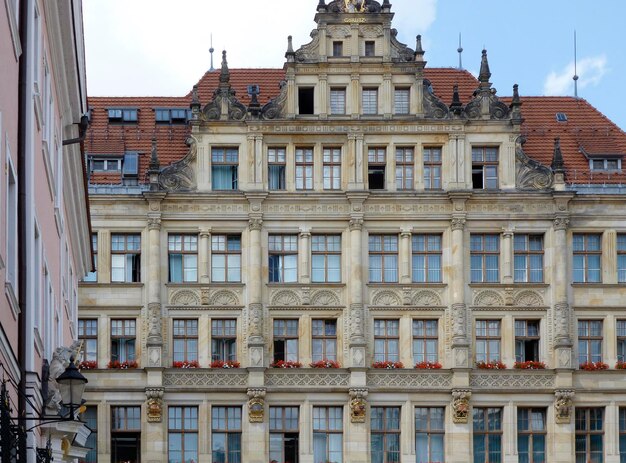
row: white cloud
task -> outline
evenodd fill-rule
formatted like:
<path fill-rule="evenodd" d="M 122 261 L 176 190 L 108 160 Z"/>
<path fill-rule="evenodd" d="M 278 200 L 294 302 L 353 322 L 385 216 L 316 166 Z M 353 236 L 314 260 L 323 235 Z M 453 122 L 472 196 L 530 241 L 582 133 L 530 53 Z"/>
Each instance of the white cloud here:
<path fill-rule="evenodd" d="M 269 2 L 242 0 L 235 2 L 222 2 L 202 0 L 186 0 L 182 2 L 167 0 L 89 0 L 83 3 L 89 95 L 111 95 L 185 95 L 210 66 L 209 51 L 211 33 L 213 37 L 215 67 L 219 67 L 222 49 L 227 49 L 229 67 L 283 67 L 288 36 L 292 34 L 294 49 L 309 42 L 311 30 L 315 28 L 314 17 L 318 0 L 273 0 Z M 393 26 L 399 30 L 399 39 L 413 49 L 416 35 L 425 31 L 435 22 L 437 0 L 394 0 L 392 11 L 396 13 Z"/>
<path fill-rule="evenodd" d="M 577 62 L 577 73 L 579 77 L 578 84 L 579 90 L 589 86 L 597 86 L 608 71 L 607 63 L 607 59 L 605 55 L 598 56 L 584 58 Z M 550 73 L 546 78 L 544 84 L 544 94 L 549 95 L 562 95 L 573 94 L 573 90 L 574 62 L 570 62 L 560 71 Z"/>

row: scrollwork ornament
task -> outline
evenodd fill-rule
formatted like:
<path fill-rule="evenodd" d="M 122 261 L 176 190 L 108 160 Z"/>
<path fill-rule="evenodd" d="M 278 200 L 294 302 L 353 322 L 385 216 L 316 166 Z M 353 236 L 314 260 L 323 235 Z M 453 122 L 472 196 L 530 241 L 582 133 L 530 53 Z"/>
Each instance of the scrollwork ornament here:
<path fill-rule="evenodd" d="M 452 402 L 453 422 L 459 424 L 464 423 L 468 423 L 470 406 L 471 390 L 452 390 Z"/>
<path fill-rule="evenodd" d="M 556 423 L 561 424 L 569 424 L 571 420 L 571 416 L 573 405 L 573 401 L 575 394 L 575 390 L 555 390 L 555 419 Z"/>
<path fill-rule="evenodd" d="M 196 189 L 195 173 L 191 163 L 196 160 L 197 152 L 197 141 L 193 136 L 189 136 L 185 142 L 189 147 L 189 151 L 185 157 L 173 163 L 161 171 L 159 175 L 159 185 L 161 189 L 168 191 L 190 191 Z"/>

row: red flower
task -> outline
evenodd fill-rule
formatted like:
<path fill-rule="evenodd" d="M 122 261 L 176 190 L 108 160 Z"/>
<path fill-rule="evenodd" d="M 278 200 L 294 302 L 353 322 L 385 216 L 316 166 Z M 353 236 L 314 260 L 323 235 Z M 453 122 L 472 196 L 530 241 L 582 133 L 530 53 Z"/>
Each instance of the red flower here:
<path fill-rule="evenodd" d="M 591 371 L 606 370 L 609 368 L 607 364 L 601 361 L 597 361 L 599 362 L 585 362 L 579 365 L 579 369 L 587 371 Z"/>
<path fill-rule="evenodd" d="M 108 368 L 111 369 L 134 369 L 138 368 L 138 364 L 137 361 L 133 360 L 123 361 L 125 362 L 120 362 L 116 360 L 114 362 L 113 360 L 108 363 Z"/>
<path fill-rule="evenodd" d="M 173 362 L 173 367 L 176 368 L 181 368 L 185 369 L 194 368 L 199 368 L 199 363 L 196 359 L 191 361 L 177 361 Z"/>
<path fill-rule="evenodd" d="M 418 369 L 442 369 L 442 365 L 438 362 L 424 361 L 423 362 L 419 362 L 415 364 L 415 368 Z"/>
<path fill-rule="evenodd" d="M 476 362 L 476 368 L 480 369 L 495 370 L 502 370 L 507 368 L 507 367 L 504 363 L 499 360 L 492 360 L 494 361 L 486 362 L 482 361 L 480 362 Z"/>
<path fill-rule="evenodd" d="M 297 368 L 301 368 L 302 364 L 300 362 L 296 361 L 289 361 L 279 360 L 271 363 L 270 366 L 272 368 L 279 368 L 286 369 Z"/>
<path fill-rule="evenodd" d="M 545 369 L 546 367 L 545 363 L 544 362 L 536 361 L 531 361 L 517 362 L 517 360 L 514 364 L 514 369 Z"/>
<path fill-rule="evenodd" d="M 372 367 L 376 369 L 400 369 L 404 368 L 402 362 L 384 361 L 373 362 Z"/>
<path fill-rule="evenodd" d="M 97 367 L 97 362 L 95 361 L 91 361 L 85 360 L 87 361 L 83 361 L 78 364 L 78 369 L 81 370 L 89 370 L 96 369 Z"/>
<path fill-rule="evenodd" d="M 236 361 L 226 361 L 216 360 L 211 363 L 211 368 L 218 368 L 227 369 L 238 368 L 240 367 L 240 363 Z"/>
<path fill-rule="evenodd" d="M 324 359 L 324 360 L 317 361 L 312 363 L 310 363 L 310 367 L 315 368 L 321 368 L 332 369 L 341 368 L 341 367 L 338 361 Z"/>
<path fill-rule="evenodd" d="M 625 370 L 626 368 L 626 362 L 622 361 L 618 361 L 615 366 L 615 369 Z"/>

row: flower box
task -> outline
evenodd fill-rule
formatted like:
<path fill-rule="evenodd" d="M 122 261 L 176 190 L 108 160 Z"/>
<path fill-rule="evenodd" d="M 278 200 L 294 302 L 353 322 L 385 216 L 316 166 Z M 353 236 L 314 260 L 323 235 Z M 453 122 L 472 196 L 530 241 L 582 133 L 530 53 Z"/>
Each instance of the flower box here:
<path fill-rule="evenodd" d="M 236 361 L 224 361 L 219 360 L 211 362 L 210 368 L 232 369 L 240 367 L 240 363 Z"/>
<path fill-rule="evenodd" d="M 378 361 L 380 362 L 375 362 L 372 364 L 372 368 L 379 369 L 400 369 L 404 368 L 402 362 L 384 361 Z"/>
<path fill-rule="evenodd" d="M 97 368 L 97 361 L 83 361 L 78 364 L 78 369 L 81 370 L 92 370 Z"/>
<path fill-rule="evenodd" d="M 536 361 L 528 361 L 520 362 L 516 361 L 514 364 L 514 369 L 521 369 L 526 370 L 530 369 L 537 370 L 542 370 L 546 368 L 546 366 L 544 362 Z"/>
<path fill-rule="evenodd" d="M 606 370 L 609 368 L 607 364 L 601 361 L 597 361 L 599 362 L 585 362 L 579 365 L 579 369 L 581 370 L 588 371 L 593 371 Z"/>
<path fill-rule="evenodd" d="M 419 362 L 415 364 L 415 368 L 418 369 L 426 369 L 430 370 L 431 369 L 441 369 L 442 367 L 441 363 L 437 362 L 423 361 L 424 362 Z"/>
<path fill-rule="evenodd" d="M 615 369 L 622 370 L 626 370 L 626 362 L 622 361 L 618 361 L 615 366 Z"/>
<path fill-rule="evenodd" d="M 138 368 L 138 364 L 137 361 L 133 360 L 126 361 L 120 362 L 116 360 L 114 361 L 110 361 L 107 366 L 110 369 L 120 369 L 124 370 L 129 369 L 134 369 Z"/>
<path fill-rule="evenodd" d="M 272 368 L 291 369 L 294 368 L 301 368 L 302 366 L 301 362 L 295 361 L 289 361 L 279 360 L 271 363 L 270 366 Z"/>
<path fill-rule="evenodd" d="M 490 370 L 503 370 L 507 368 L 507 366 L 502 362 L 498 360 L 492 360 L 494 361 L 486 362 L 482 361 L 480 362 L 476 362 L 476 365 L 475 365 L 477 369 Z"/>
<path fill-rule="evenodd" d="M 334 369 L 341 368 L 339 362 L 332 360 L 328 360 L 324 359 L 319 361 L 310 363 L 310 367 L 312 368 L 329 369 Z"/>
<path fill-rule="evenodd" d="M 199 368 L 199 362 L 195 360 L 191 361 L 174 361 L 173 363 L 173 367 L 176 368 L 186 369 L 193 368 Z"/>

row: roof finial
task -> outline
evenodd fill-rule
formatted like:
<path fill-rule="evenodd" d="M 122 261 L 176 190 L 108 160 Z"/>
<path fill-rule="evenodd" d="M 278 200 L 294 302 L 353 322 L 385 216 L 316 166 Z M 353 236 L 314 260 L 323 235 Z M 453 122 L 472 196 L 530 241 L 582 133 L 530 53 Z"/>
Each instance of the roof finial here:
<path fill-rule="evenodd" d="M 489 80 L 491 76 L 491 73 L 489 67 L 487 55 L 487 50 L 483 48 L 482 53 L 481 64 L 479 76 L 479 80 L 481 83 L 481 87 L 484 84 L 490 84 Z"/>
<path fill-rule="evenodd" d="M 148 171 L 150 191 L 158 191 L 159 187 L 159 183 L 160 165 L 158 158 L 157 147 L 157 143 L 156 136 L 153 136 L 152 140 L 151 153 L 150 161 Z"/>
<path fill-rule="evenodd" d="M 558 173 L 565 173 L 564 161 L 563 158 L 560 145 L 560 138 L 556 137 L 554 140 L 554 150 L 553 157 L 551 165 L 553 172 Z"/>
<path fill-rule="evenodd" d="M 193 86 L 192 93 L 192 99 L 190 104 L 190 108 L 194 114 L 198 112 L 199 112 L 201 105 L 198 94 L 198 86 L 197 84 Z"/>
<path fill-rule="evenodd" d="M 326 0 L 319 0 L 318 6 L 317 7 L 317 11 L 320 12 L 325 12 L 327 11 L 327 7 L 325 1 Z"/>
<path fill-rule="evenodd" d="M 389 1 L 390 0 L 384 0 L 382 6 L 383 12 L 390 12 L 392 6 Z"/>
<path fill-rule="evenodd" d="M 452 103 L 450 104 L 450 108 L 453 113 L 457 115 L 461 113 L 463 105 L 460 99 L 459 91 L 458 86 L 456 83 L 453 87 L 453 94 Z"/>
<path fill-rule="evenodd" d="M 578 98 L 578 86 L 577 84 L 579 77 L 577 74 L 577 41 L 576 30 L 574 30 L 574 74 L 573 78 L 574 84 L 574 88 L 575 98 Z"/>
<path fill-rule="evenodd" d="M 459 55 L 459 69 L 463 69 L 462 62 L 462 54 L 463 50 L 461 38 L 461 33 L 459 33 L 459 45 L 457 49 L 457 51 Z"/>
<path fill-rule="evenodd" d="M 425 52 L 424 51 L 422 47 L 421 35 L 418 34 L 416 37 L 416 46 L 414 55 L 416 61 L 423 61 L 423 56 Z"/>
<path fill-rule="evenodd" d="M 285 56 L 288 60 L 289 61 L 293 61 L 295 58 L 295 53 L 293 49 L 292 35 L 288 35 L 288 47 Z"/>
<path fill-rule="evenodd" d="M 222 55 L 221 69 L 220 78 L 220 83 L 228 83 L 230 77 L 227 60 L 226 56 L 227 54 L 226 50 L 223 50 Z"/>
<path fill-rule="evenodd" d="M 213 61 L 213 57 L 214 49 L 212 43 L 212 34 L 211 32 L 210 39 L 210 46 L 209 50 L 210 54 L 210 67 L 209 72 L 214 72 L 215 70 Z"/>
<path fill-rule="evenodd" d="M 513 84 L 513 97 L 510 106 L 512 112 L 511 115 L 513 121 L 521 123 L 522 121 L 522 117 L 520 108 L 522 104 L 519 95 L 518 84 Z"/>

